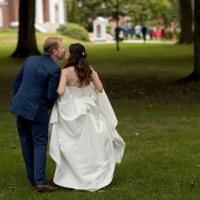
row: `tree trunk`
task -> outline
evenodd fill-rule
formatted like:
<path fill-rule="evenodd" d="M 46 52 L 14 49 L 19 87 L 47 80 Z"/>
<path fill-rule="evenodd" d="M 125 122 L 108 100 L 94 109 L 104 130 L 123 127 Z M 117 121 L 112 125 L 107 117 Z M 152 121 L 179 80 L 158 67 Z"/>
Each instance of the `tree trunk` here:
<path fill-rule="evenodd" d="M 35 55 L 40 54 L 37 47 L 35 33 L 35 0 L 20 0 L 19 9 L 19 22 L 18 39 L 18 43 L 16 49 L 12 55 L 10 56 L 15 57 L 23 58 L 26 57 L 30 55 Z"/>
<path fill-rule="evenodd" d="M 180 8 L 180 18 L 181 34 L 179 43 L 190 44 L 193 42 L 193 38 L 192 23 L 192 5 L 191 0 L 179 0 Z"/>
<path fill-rule="evenodd" d="M 195 81 L 199 81 L 200 79 L 200 0 L 195 0 L 195 9 L 194 20 L 195 24 L 194 37 L 194 70 L 192 74 L 185 78 L 186 82 Z"/>
<path fill-rule="evenodd" d="M 195 23 L 194 40 L 194 72 L 199 78 L 200 76 L 200 0 L 195 0 L 195 15 L 194 19 Z"/>

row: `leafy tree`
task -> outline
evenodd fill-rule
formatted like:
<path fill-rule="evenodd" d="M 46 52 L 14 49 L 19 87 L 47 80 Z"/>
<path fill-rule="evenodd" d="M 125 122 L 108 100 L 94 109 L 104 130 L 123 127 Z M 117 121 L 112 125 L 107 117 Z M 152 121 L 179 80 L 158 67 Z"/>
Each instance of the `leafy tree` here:
<path fill-rule="evenodd" d="M 172 8 L 169 14 L 171 16 L 171 20 L 169 21 L 178 22 L 180 21 L 180 14 L 179 1 L 177 0 L 169 0 L 172 6 L 171 5 Z"/>
<path fill-rule="evenodd" d="M 67 16 L 68 22 L 78 23 L 79 19 L 78 18 L 78 5 L 77 0 L 67 0 Z"/>
<path fill-rule="evenodd" d="M 71 10 L 72 0 L 65 0 L 66 2 L 66 12 L 67 10 L 66 15 L 67 22 L 68 20 L 70 22 L 71 19 L 69 18 L 71 17 L 70 14 Z"/>
<path fill-rule="evenodd" d="M 120 15 L 125 15 L 130 16 L 132 17 L 135 24 L 145 22 L 154 21 L 160 18 L 164 20 L 164 21 L 168 26 L 172 21 L 177 20 L 173 18 L 178 18 L 178 14 L 175 8 L 178 4 L 178 0 L 143 0 L 119 0 L 119 7 Z M 91 26 L 93 20 L 98 16 L 102 16 L 107 17 L 112 16 L 116 19 L 116 4 L 117 0 L 108 0 L 110 1 L 102 0 L 82 0 L 82 5 L 79 9 L 79 15 L 81 24 L 88 28 L 90 26 Z"/>
<path fill-rule="evenodd" d="M 149 1 L 143 0 L 130 0 L 129 11 L 129 12 L 132 16 L 134 20 L 134 23 L 140 23 L 144 22 L 153 21 L 157 19 L 161 19 L 166 23 L 164 24 L 168 24 L 171 22 L 172 18 L 171 14 L 172 10 L 172 2 L 168 0 L 158 0 L 160 1 L 152 0 L 147 0 Z"/>
<path fill-rule="evenodd" d="M 79 17 L 81 25 L 85 26 L 88 30 L 92 30 L 92 24 L 94 19 L 99 16 L 107 17 L 111 16 L 115 17 L 116 15 L 116 6 L 117 0 L 112 0 L 108 1 L 104 0 L 82 0 L 81 3 L 82 3 L 81 7 L 77 8 L 79 9 Z M 119 10 L 121 11 L 120 14 L 123 14 L 123 6 L 128 3 L 124 0 L 119 0 Z"/>
<path fill-rule="evenodd" d="M 30 55 L 39 54 L 39 53 L 36 42 L 35 31 L 35 26 L 34 28 L 35 22 L 35 0 L 20 0 L 19 9 L 19 22 L 18 39 L 18 43 L 16 49 L 12 55 L 10 56 L 15 57 L 19 57 L 23 58 L 28 56 Z"/>
<path fill-rule="evenodd" d="M 99 9 L 101 9 L 101 3 L 103 3 L 103 1 L 95 0 L 83 0 L 80 7 L 79 8 L 79 19 L 82 25 L 86 27 L 89 30 L 93 29 L 92 28 L 92 24 L 94 19 L 98 16 L 99 12 Z"/>

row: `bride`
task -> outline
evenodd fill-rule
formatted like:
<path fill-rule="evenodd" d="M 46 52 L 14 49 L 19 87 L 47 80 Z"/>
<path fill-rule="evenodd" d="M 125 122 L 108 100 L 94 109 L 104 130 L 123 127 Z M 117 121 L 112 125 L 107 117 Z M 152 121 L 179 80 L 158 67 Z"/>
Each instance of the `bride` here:
<path fill-rule="evenodd" d="M 56 184 L 63 187 L 81 190 L 95 191 L 109 184 L 112 180 L 115 167 L 115 163 L 120 163 L 124 152 L 125 143 L 116 130 L 117 120 L 111 105 L 104 91 L 103 86 L 96 72 L 89 64 L 87 60 L 87 54 L 83 45 L 77 43 L 75 44 L 71 44 L 68 51 L 66 51 L 65 57 L 68 61 L 61 73 L 61 77 L 57 91 L 59 95 L 57 101 L 52 110 L 49 127 L 51 136 L 50 143 L 50 147 L 49 151 L 50 155 L 56 163 L 56 168 L 54 178 L 55 185 Z"/>

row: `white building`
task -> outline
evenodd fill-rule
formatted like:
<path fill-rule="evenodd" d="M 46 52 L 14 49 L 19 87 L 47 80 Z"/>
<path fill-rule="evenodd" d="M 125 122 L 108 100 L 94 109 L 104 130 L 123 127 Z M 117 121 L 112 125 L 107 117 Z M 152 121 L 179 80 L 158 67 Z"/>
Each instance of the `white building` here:
<path fill-rule="evenodd" d="M 36 0 L 36 19 L 35 17 L 36 29 L 37 29 L 41 31 L 50 31 L 50 32 L 61 24 L 65 23 L 65 5 L 64 0 Z M 19 0 L 0 0 L 0 28 L 6 28 L 18 26 L 18 22 L 19 16 L 18 18 L 19 12 Z"/>
<path fill-rule="evenodd" d="M 94 41 L 105 41 L 106 39 L 106 27 L 108 23 L 108 21 L 102 17 L 98 17 L 94 20 L 93 25 L 93 33 Z"/>

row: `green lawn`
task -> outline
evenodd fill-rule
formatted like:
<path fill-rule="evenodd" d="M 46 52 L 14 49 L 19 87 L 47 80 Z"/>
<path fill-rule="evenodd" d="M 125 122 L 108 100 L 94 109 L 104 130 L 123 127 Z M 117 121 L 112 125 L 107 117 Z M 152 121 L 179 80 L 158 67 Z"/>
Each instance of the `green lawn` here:
<path fill-rule="evenodd" d="M 115 51 L 115 45 L 94 45 L 89 43 L 85 43 L 88 53 L 90 63 L 98 72 L 104 83 L 105 88 L 110 98 L 119 121 L 118 128 L 119 132 L 126 142 L 126 147 L 122 164 L 117 165 L 112 183 L 107 187 L 95 193 L 69 190 L 61 188 L 52 193 L 39 193 L 28 184 L 25 173 L 17 131 L 15 125 L 15 118 L 12 114 L 8 113 L 8 107 L 11 96 L 11 89 L 12 81 L 23 60 L 15 60 L 9 57 L 14 50 L 16 43 L 16 32 L 4 33 L 0 33 L 0 40 L 2 45 L 0 49 L 0 163 L 0 199 L 12 200 L 20 200 L 24 199 L 31 200 L 64 200 L 68 199 L 77 200 L 114 200 L 118 199 L 129 200 L 196 200 L 200 199 L 200 98 L 200 83 L 191 83 L 187 85 L 183 85 L 179 80 L 191 73 L 193 69 L 193 46 L 165 45 L 151 44 L 120 44 L 121 49 L 120 53 Z M 47 164 L 47 178 L 52 179 L 55 165 L 53 161 L 49 158 Z M 37 34 L 39 48 L 46 37 L 51 34 Z M 68 44 L 75 41 L 65 37 L 64 41 L 67 47 Z M 62 61 L 61 66 L 65 65 Z"/>

